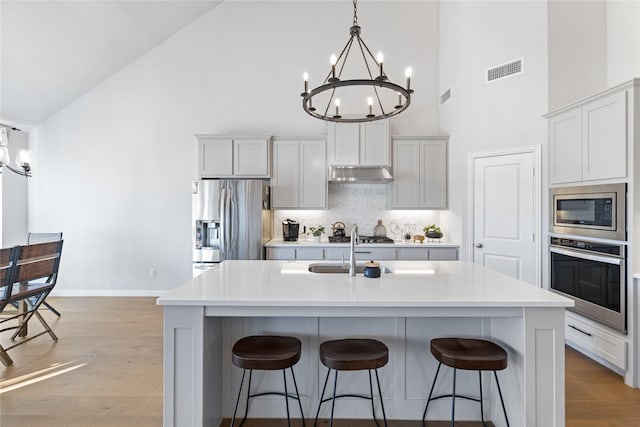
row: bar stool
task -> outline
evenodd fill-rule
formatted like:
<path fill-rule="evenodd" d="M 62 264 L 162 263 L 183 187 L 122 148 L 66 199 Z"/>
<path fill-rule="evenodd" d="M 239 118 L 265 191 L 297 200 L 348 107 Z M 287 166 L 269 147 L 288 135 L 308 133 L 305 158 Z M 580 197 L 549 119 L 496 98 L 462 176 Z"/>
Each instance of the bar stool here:
<path fill-rule="evenodd" d="M 239 425 L 242 426 L 248 416 L 249 400 L 254 397 L 266 395 L 276 395 L 285 396 L 288 425 L 291 426 L 288 398 L 294 399 L 298 401 L 303 426 L 305 426 L 304 416 L 294 372 L 292 367 L 298 362 L 301 356 L 301 341 L 295 337 L 277 336 L 250 336 L 239 339 L 234 345 L 232 351 L 232 361 L 235 366 L 243 369 L 243 373 L 233 416 L 230 427 L 234 426 L 235 419 L 246 372 L 249 369 L 249 381 L 247 389 L 247 398 L 244 418 Z M 284 392 L 266 392 L 251 394 L 252 370 L 283 370 Z M 287 390 L 286 373 L 286 368 L 290 369 L 297 395 L 290 395 Z"/>
<path fill-rule="evenodd" d="M 455 398 L 462 398 L 480 403 L 480 408 L 482 424 L 485 425 L 482 401 L 482 371 L 493 371 L 495 378 L 507 427 L 509 423 L 496 371 L 507 368 L 507 353 L 501 346 L 489 341 L 478 339 L 454 338 L 437 338 L 430 341 L 430 351 L 439 363 L 422 418 L 422 422 L 424 427 L 429 403 L 434 400 L 448 397 L 452 397 L 452 411 L 451 426 L 453 427 L 455 422 Z M 480 398 L 456 395 L 456 373 L 458 369 L 467 370 L 477 370 L 479 375 L 480 393 Z M 453 394 L 432 397 L 432 395 L 442 363 L 453 368 Z"/>
<path fill-rule="evenodd" d="M 325 341 L 320 346 L 320 360 L 328 369 L 314 423 L 314 427 L 316 426 L 321 406 L 324 402 L 332 401 L 330 427 L 332 427 L 334 414 L 335 400 L 344 397 L 356 397 L 371 400 L 372 412 L 375 423 L 379 426 L 375 413 L 371 370 L 375 370 L 375 373 L 385 427 L 387 423 L 381 391 L 380 383 L 377 369 L 387 365 L 389 352 L 386 345 L 379 341 L 371 339 L 341 339 L 339 340 Z M 355 371 L 358 370 L 369 370 L 370 396 L 349 394 L 336 395 L 338 371 Z M 324 400 L 324 396 L 331 369 L 335 370 L 333 396 Z"/>

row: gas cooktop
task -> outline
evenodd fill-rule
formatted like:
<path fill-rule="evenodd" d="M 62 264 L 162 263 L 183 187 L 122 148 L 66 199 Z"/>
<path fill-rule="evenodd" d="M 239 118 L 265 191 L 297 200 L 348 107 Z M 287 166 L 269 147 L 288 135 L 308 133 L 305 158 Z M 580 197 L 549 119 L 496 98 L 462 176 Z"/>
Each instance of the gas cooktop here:
<path fill-rule="evenodd" d="M 358 243 L 394 243 L 393 239 L 387 237 L 381 236 L 369 236 L 359 235 Z M 350 243 L 351 239 L 350 236 L 346 236 L 342 237 L 338 236 L 329 236 L 329 243 Z"/>

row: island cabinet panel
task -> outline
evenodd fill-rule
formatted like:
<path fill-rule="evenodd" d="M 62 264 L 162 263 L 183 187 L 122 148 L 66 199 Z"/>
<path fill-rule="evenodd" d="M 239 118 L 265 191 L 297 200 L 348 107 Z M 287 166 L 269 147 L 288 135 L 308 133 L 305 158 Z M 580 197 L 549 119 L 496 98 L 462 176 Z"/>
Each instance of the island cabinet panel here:
<path fill-rule="evenodd" d="M 270 178 L 270 136 L 260 135 L 237 136 L 231 135 L 196 135 L 198 142 L 198 174 L 200 178 Z"/>

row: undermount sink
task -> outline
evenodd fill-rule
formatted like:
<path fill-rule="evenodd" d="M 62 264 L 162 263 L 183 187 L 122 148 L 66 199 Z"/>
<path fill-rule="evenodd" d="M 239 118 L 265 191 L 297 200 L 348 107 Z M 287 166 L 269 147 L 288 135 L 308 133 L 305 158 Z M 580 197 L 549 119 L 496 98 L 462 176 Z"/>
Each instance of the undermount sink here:
<path fill-rule="evenodd" d="M 313 273 L 336 274 L 334 273 L 341 274 L 349 274 L 349 266 L 338 263 L 333 264 L 327 263 L 316 263 L 314 264 L 309 264 L 308 271 Z M 365 268 L 364 264 L 356 264 L 356 274 L 362 274 Z M 392 273 L 392 270 L 384 266 L 380 266 L 381 274 L 385 274 Z"/>

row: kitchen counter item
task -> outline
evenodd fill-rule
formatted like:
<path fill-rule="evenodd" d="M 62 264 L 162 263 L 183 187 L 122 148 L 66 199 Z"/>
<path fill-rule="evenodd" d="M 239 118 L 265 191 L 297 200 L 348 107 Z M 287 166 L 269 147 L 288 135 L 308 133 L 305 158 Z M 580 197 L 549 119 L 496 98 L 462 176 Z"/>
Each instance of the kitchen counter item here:
<path fill-rule="evenodd" d="M 299 233 L 299 223 L 296 221 L 287 218 L 286 220 L 282 222 L 282 226 L 283 238 L 284 241 L 297 241 Z"/>
<path fill-rule="evenodd" d="M 332 231 L 333 237 L 336 237 L 341 238 L 346 236 L 346 225 L 342 222 L 339 221 L 333 224 L 332 225 Z"/>
<path fill-rule="evenodd" d="M 364 276 L 370 278 L 376 278 L 380 277 L 381 272 L 379 263 L 374 261 L 369 261 L 364 264 Z"/>
<path fill-rule="evenodd" d="M 383 224 L 382 218 L 377 221 L 377 225 L 374 228 L 373 232 L 373 236 L 378 237 L 386 237 L 387 233 L 386 227 Z"/>

